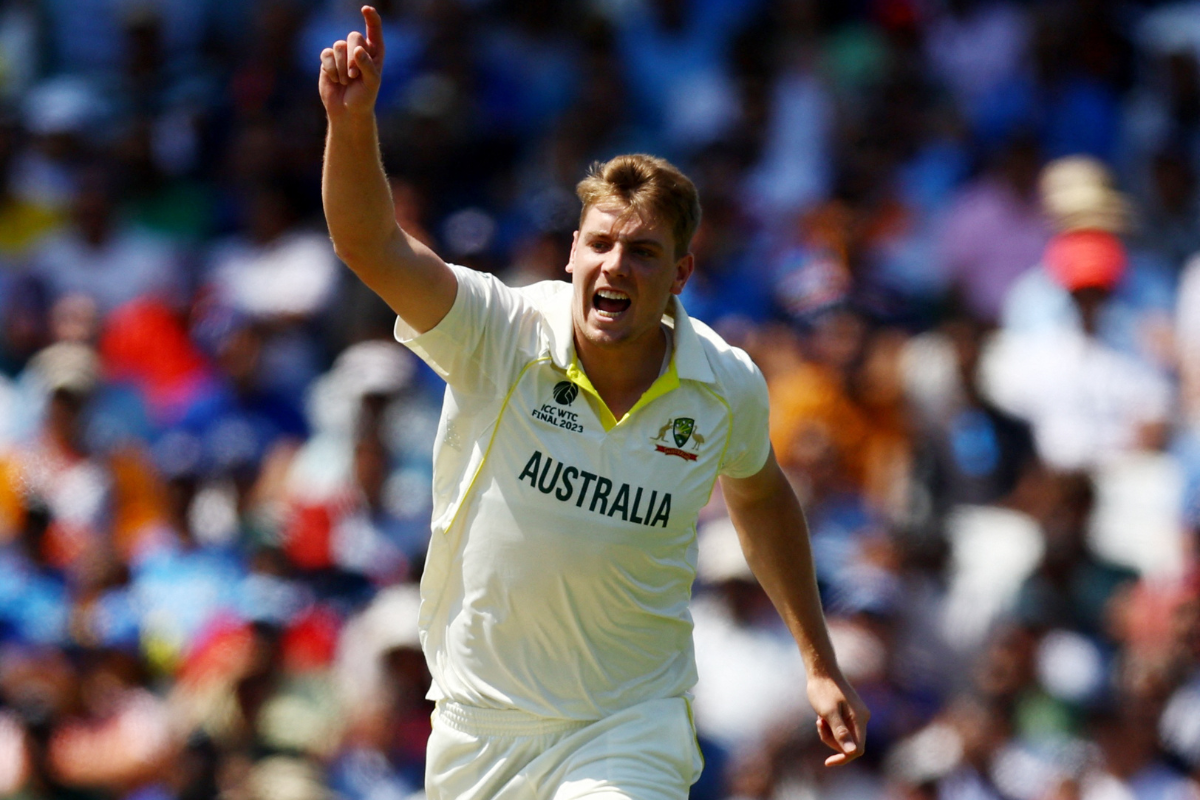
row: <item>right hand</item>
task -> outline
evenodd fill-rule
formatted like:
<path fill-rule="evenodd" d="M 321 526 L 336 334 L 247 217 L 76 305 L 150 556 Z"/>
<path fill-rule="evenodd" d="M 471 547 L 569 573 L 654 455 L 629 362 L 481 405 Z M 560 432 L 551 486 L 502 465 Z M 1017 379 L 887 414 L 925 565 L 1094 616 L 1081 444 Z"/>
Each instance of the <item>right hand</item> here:
<path fill-rule="evenodd" d="M 373 7 L 365 6 L 361 9 L 365 21 L 366 35 L 354 30 L 346 39 L 337 41 L 333 46 L 322 51 L 319 84 L 320 97 L 330 118 L 348 112 L 357 113 L 372 112 L 379 89 L 384 55 L 384 46 L 380 14 Z"/>
<path fill-rule="evenodd" d="M 817 726 L 819 738 L 836 753 L 825 760 L 825 766 L 836 766 L 848 763 L 861 756 L 865 748 L 866 727 L 871 713 L 853 688 L 839 673 L 835 675 L 809 676 L 807 684 L 807 692 L 810 702 L 817 714 Z"/>

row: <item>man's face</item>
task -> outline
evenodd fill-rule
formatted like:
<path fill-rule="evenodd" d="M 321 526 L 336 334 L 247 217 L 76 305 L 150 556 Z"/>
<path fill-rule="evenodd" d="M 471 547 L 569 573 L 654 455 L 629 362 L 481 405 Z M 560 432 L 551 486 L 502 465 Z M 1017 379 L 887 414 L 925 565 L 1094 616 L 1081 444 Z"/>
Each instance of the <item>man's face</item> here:
<path fill-rule="evenodd" d="M 693 257 L 689 254 L 677 256 L 669 227 L 660 220 L 643 220 L 635 215 L 618 225 L 623 208 L 611 206 L 595 206 L 588 210 L 574 238 L 567 270 L 571 275 L 574 289 L 572 311 L 577 340 L 601 347 L 614 347 L 655 336 L 670 296 L 681 292 L 693 269 Z"/>

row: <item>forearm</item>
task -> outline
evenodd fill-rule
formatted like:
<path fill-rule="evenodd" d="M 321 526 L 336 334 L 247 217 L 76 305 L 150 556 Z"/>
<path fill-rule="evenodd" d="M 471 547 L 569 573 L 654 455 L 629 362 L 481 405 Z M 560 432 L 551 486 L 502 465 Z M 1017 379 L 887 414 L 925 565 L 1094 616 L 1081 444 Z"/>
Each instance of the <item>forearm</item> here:
<path fill-rule="evenodd" d="M 338 256 L 357 272 L 362 270 L 368 273 L 379 267 L 392 247 L 398 226 L 395 221 L 391 195 L 380 158 L 376 121 L 373 113 L 357 114 L 343 113 L 329 120 L 322 176 L 322 197 L 328 229 Z"/>
<path fill-rule="evenodd" d="M 457 288 L 454 276 L 437 255 L 401 230 L 395 220 L 392 199 L 380 158 L 376 124 L 373 114 L 357 115 L 346 113 L 330 119 L 322 177 L 322 192 L 327 224 L 337 255 L 408 324 L 422 333 L 438 323 L 452 305 Z"/>
<path fill-rule="evenodd" d="M 753 572 L 797 642 L 809 675 L 828 675 L 837 672 L 836 660 L 829 637 L 818 590 L 807 525 L 800 504 L 783 474 L 776 469 L 772 478 L 774 484 L 753 495 L 743 495 L 728 504 L 731 518 L 738 532 L 744 554 Z"/>
<path fill-rule="evenodd" d="M 800 649 L 808 677 L 806 693 L 818 717 L 817 731 L 822 741 L 837 752 L 824 761 L 830 766 L 846 763 L 862 755 L 870 712 L 838 668 L 821 607 L 807 527 L 798 499 L 771 453 L 761 471 L 748 478 L 721 478 L 728 509 L 750 567 L 790 629 Z"/>

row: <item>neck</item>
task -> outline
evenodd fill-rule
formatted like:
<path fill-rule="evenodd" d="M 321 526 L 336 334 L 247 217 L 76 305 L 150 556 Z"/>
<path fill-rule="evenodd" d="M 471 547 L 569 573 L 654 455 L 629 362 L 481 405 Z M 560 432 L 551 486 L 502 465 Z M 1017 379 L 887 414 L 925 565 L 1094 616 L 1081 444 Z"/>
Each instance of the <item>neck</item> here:
<path fill-rule="evenodd" d="M 576 352 L 581 366 L 613 416 L 619 420 L 631 409 L 659 376 L 667 345 L 666 337 L 660 326 L 640 340 L 615 347 L 596 347 L 576 334 L 575 339 Z"/>

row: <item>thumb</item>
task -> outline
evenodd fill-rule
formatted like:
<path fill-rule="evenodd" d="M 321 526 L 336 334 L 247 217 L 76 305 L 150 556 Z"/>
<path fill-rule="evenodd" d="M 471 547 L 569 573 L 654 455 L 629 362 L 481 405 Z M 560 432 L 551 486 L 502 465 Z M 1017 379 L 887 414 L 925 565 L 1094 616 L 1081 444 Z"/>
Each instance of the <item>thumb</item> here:
<path fill-rule="evenodd" d="M 374 59 L 371 58 L 364 46 L 360 45 L 356 47 L 351 55 L 352 61 L 362 72 L 364 80 L 370 83 L 376 83 L 379 79 L 379 69 Z"/>
<path fill-rule="evenodd" d="M 853 716 L 848 707 L 843 703 L 839 703 L 837 708 L 828 715 L 827 720 L 833 736 L 838 743 L 842 752 L 848 755 L 854 754 L 859 749 L 855 734 Z"/>

